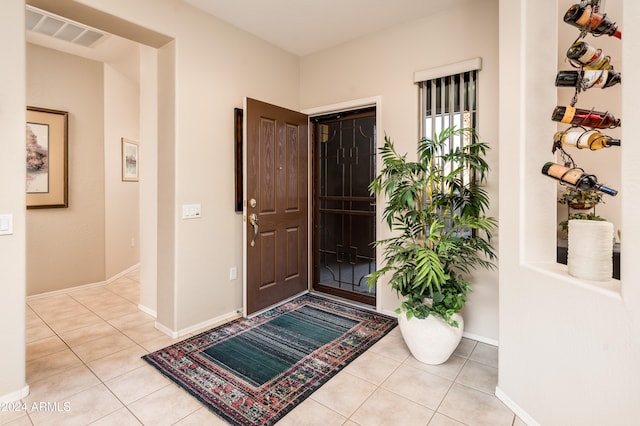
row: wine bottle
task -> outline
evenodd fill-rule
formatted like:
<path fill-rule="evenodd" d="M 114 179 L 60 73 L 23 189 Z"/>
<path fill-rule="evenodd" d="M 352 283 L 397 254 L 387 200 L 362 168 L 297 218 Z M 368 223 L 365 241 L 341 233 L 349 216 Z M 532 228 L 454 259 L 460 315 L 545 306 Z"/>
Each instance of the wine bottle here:
<path fill-rule="evenodd" d="M 613 36 L 621 40 L 621 32 L 617 27 L 617 25 L 613 22 L 604 14 L 597 13 L 593 11 L 591 6 L 583 6 L 579 4 L 573 4 L 564 15 L 564 21 L 569 24 L 587 31 L 596 36 L 604 35 Z"/>
<path fill-rule="evenodd" d="M 620 146 L 621 142 L 620 139 L 615 139 L 603 134 L 597 130 L 592 130 L 586 131 L 580 128 L 571 128 L 565 131 L 559 131 L 554 136 L 554 143 L 575 147 L 579 149 L 583 149 L 598 150 L 604 148 L 608 148 L 612 146 Z"/>
<path fill-rule="evenodd" d="M 591 70 L 608 70 L 613 68 L 610 63 L 609 57 L 603 54 L 602 49 L 597 49 L 583 41 L 577 41 L 568 50 L 566 56 L 574 66 L 578 67 L 582 66 L 586 69 Z"/>
<path fill-rule="evenodd" d="M 611 69 L 609 70 L 586 70 L 558 71 L 555 83 L 555 87 L 575 87 L 584 90 L 591 88 L 607 88 L 615 85 L 621 83 L 621 73 Z"/>
<path fill-rule="evenodd" d="M 557 106 L 554 110 L 552 116 L 552 120 L 562 123 L 601 129 L 608 128 L 614 128 L 620 126 L 620 119 L 615 118 L 612 113 L 581 109 L 569 106 Z"/>
<path fill-rule="evenodd" d="M 542 174 L 550 177 L 583 191 L 595 189 L 609 195 L 613 196 L 617 195 L 618 191 L 614 189 L 605 186 L 599 183 L 596 176 L 584 173 L 584 171 L 578 168 L 570 168 L 563 165 L 551 162 L 547 162 L 542 169 Z"/>

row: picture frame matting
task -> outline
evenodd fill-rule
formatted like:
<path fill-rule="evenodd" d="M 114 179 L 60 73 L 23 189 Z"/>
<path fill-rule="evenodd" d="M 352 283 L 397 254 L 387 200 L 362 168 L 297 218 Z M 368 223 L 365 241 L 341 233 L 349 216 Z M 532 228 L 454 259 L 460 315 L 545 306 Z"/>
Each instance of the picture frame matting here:
<path fill-rule="evenodd" d="M 68 208 L 68 112 L 57 110 L 28 106 L 26 116 L 26 203 L 28 209 L 47 208 Z"/>
<path fill-rule="evenodd" d="M 122 181 L 127 182 L 137 182 L 139 179 L 139 147 L 137 142 L 123 137 L 121 140 L 122 150 L 121 148 L 122 166 Z"/>

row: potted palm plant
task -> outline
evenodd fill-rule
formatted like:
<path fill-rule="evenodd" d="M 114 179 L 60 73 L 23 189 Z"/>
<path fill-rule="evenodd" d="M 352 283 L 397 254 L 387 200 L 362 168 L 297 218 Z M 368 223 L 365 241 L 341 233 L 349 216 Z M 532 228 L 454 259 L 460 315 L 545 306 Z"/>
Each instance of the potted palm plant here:
<path fill-rule="evenodd" d="M 494 267 L 495 254 L 490 235 L 497 225 L 497 220 L 484 214 L 490 203 L 487 193 L 480 185 L 486 178 L 489 167 L 484 158 L 489 147 L 479 140 L 473 129 L 448 127 L 431 138 L 420 139 L 417 150 L 417 161 L 409 161 L 397 152 L 391 139 L 386 135 L 384 146 L 380 148 L 382 170 L 369 187 L 372 194 L 386 194 L 387 202 L 383 216 L 393 236 L 374 243 L 383 248 L 384 266 L 369 276 L 369 285 L 373 286 L 383 275 L 390 274 L 389 285 L 404 298 L 398 310 L 400 330 L 415 359 L 430 364 L 439 364 L 446 361 L 459 343 L 463 329 L 463 320 L 459 312 L 467 302 L 467 294 L 471 289 L 468 274 L 478 267 L 490 269 Z M 466 144 L 449 144 L 464 139 Z"/>

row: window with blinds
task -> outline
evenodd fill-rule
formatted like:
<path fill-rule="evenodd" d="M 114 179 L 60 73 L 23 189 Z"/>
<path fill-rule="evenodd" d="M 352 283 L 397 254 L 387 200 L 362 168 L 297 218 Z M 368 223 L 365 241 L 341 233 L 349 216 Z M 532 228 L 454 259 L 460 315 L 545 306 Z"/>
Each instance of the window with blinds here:
<path fill-rule="evenodd" d="M 422 118 L 421 129 L 421 136 L 430 138 L 435 134 L 452 125 L 458 128 L 476 128 L 477 117 L 476 86 L 477 71 L 473 70 L 453 75 L 431 79 L 419 82 Z"/>
<path fill-rule="evenodd" d="M 447 128 L 454 125 L 456 129 L 467 128 L 476 129 L 477 116 L 476 85 L 477 70 L 474 70 L 427 80 L 419 82 L 421 105 L 421 138 L 429 138 Z M 451 136 L 446 151 L 453 150 L 473 142 L 471 137 L 467 134 Z M 462 177 L 465 180 L 472 178 L 467 175 Z"/>
<path fill-rule="evenodd" d="M 419 73 L 416 73 L 416 79 L 419 86 L 420 99 L 421 137 L 431 139 L 446 128 L 453 126 L 457 129 L 470 128 L 476 130 L 477 118 L 477 94 L 476 89 L 477 69 L 471 70 L 435 78 L 430 75 L 428 79 L 418 80 Z M 448 145 L 444 145 L 444 154 L 474 142 L 473 136 L 466 132 L 461 134 L 451 136 L 448 141 Z M 459 177 L 461 181 L 468 182 L 476 178 L 470 174 L 470 170 L 466 169 L 461 171 Z M 459 167 L 455 164 L 449 163 L 445 167 L 450 168 Z M 463 229 L 461 235 L 473 232 L 469 229 Z M 421 74 L 434 74 L 428 71 Z M 451 170 L 443 170 L 445 174 Z"/>

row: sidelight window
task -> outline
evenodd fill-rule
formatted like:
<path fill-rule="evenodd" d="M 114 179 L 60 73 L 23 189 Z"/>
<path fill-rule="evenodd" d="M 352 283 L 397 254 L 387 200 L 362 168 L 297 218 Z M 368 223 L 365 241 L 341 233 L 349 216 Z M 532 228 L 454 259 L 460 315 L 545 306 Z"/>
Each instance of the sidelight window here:
<path fill-rule="evenodd" d="M 477 76 L 481 63 L 480 58 L 458 64 L 454 64 L 441 69 L 429 70 L 416 73 L 416 82 L 419 88 L 420 110 L 420 138 L 430 138 L 453 125 L 456 129 L 469 128 L 477 130 Z M 451 136 L 444 148 L 444 154 L 460 148 L 474 142 L 472 135 L 467 132 Z M 468 169 L 461 169 L 459 177 L 462 182 L 468 182 L 475 178 Z M 443 173 L 449 173 L 457 164 L 449 163 L 447 167 L 452 168 L 451 170 L 442 170 Z"/>

